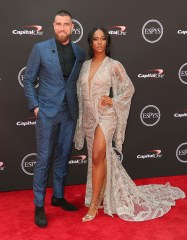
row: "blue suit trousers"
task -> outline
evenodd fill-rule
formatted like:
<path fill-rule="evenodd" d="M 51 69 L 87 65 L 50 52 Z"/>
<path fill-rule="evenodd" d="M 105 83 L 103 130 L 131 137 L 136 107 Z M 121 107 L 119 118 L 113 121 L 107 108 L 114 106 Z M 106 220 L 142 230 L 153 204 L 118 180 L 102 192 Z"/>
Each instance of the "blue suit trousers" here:
<path fill-rule="evenodd" d="M 33 187 L 34 193 L 34 202 L 36 206 L 40 207 L 44 206 L 46 188 L 49 171 L 50 166 L 54 151 L 55 149 L 56 156 L 54 161 L 53 170 L 53 196 L 61 199 L 64 195 L 64 181 L 67 174 L 67 170 L 69 158 L 71 153 L 74 134 L 76 125 L 76 121 L 72 119 L 69 109 L 67 104 L 64 104 L 61 111 L 57 113 L 54 117 L 50 117 L 46 116 L 44 112 L 40 109 L 37 117 L 36 124 L 36 131 L 37 153 L 37 158 L 35 167 L 34 172 Z"/>

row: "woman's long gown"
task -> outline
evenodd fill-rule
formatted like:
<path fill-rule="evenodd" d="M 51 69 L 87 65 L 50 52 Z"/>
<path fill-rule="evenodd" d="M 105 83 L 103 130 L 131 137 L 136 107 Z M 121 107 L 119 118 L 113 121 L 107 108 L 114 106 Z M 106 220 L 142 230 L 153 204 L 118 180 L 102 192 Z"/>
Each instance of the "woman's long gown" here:
<path fill-rule="evenodd" d="M 112 146 L 112 142 L 113 140 L 118 151 L 122 151 L 122 143 L 124 142 L 125 130 L 129 113 L 132 96 L 134 92 L 134 87 L 121 63 L 108 57 L 106 57 L 92 79 L 90 87 L 88 82 L 91 60 L 86 61 L 83 65 L 81 71 L 80 76 L 78 80 L 77 87 L 79 103 L 79 117 L 74 140 L 75 142 L 75 147 L 80 150 L 84 144 L 84 138 L 86 137 L 88 153 L 88 170 L 86 190 L 85 205 L 89 206 L 92 196 L 92 150 L 95 127 L 99 124 L 104 134 L 106 142 L 106 161 L 107 171 L 104 199 L 104 212 L 109 215 L 117 214 L 122 219 L 130 221 L 142 221 L 156 218 L 161 216 L 169 211 L 171 207 L 175 205 L 175 199 L 185 198 L 185 193 L 178 188 L 170 186 L 170 184 L 161 185 L 155 184 L 140 186 L 136 186 L 123 167 Z M 113 106 L 99 107 L 98 103 L 103 95 L 109 96 L 111 87 L 113 92 Z"/>

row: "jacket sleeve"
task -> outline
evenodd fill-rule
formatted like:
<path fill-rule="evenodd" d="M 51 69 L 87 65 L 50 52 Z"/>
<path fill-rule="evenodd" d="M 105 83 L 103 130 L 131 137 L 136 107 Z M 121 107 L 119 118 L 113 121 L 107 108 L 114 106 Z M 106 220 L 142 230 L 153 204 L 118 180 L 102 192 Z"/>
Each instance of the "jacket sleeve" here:
<path fill-rule="evenodd" d="M 23 81 L 24 85 L 24 89 L 25 95 L 28 101 L 28 107 L 30 111 L 33 111 L 34 108 L 38 107 L 38 101 L 37 92 L 35 86 L 37 79 L 40 67 L 40 57 L 39 50 L 37 46 L 37 44 L 35 44 L 30 55 L 26 66 L 25 77 Z"/>
<path fill-rule="evenodd" d="M 117 61 L 114 61 L 112 65 L 112 73 L 111 71 L 112 79 L 113 99 L 112 98 L 113 104 L 113 106 L 115 110 L 117 118 L 117 126 L 114 135 L 113 139 L 115 143 L 116 148 L 120 153 L 122 150 L 122 145 L 125 139 L 125 132 L 127 124 L 127 121 L 129 114 L 131 102 L 132 97 L 134 93 L 134 87 L 125 70 L 125 69 L 121 63 Z"/>
<path fill-rule="evenodd" d="M 74 137 L 75 147 L 77 150 L 81 150 L 82 149 L 84 145 L 84 141 L 85 135 L 83 125 L 83 99 L 81 83 L 81 75 L 82 77 L 81 71 L 78 79 L 77 82 L 77 93 L 79 105 L 79 119 L 78 117 L 76 128 Z"/>

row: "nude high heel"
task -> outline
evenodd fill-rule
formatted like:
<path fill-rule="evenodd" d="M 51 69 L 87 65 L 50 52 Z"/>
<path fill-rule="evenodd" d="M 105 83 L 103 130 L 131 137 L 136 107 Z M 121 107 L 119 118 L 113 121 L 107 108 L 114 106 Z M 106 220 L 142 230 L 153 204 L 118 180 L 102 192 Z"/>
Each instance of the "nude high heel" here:
<path fill-rule="evenodd" d="M 82 222 L 85 222 L 93 220 L 96 216 L 97 214 L 98 216 L 98 204 L 96 204 L 92 202 L 90 205 L 90 208 L 92 208 L 96 210 L 96 211 L 94 215 L 87 214 L 82 218 Z"/>

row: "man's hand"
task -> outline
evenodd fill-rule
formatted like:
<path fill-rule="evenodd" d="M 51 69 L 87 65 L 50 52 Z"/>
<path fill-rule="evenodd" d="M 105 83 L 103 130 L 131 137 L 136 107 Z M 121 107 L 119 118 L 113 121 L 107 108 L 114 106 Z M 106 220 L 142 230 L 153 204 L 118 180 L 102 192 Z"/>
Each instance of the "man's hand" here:
<path fill-rule="evenodd" d="M 36 118 L 37 116 L 39 111 L 39 107 L 36 107 L 34 110 L 34 114 Z"/>

